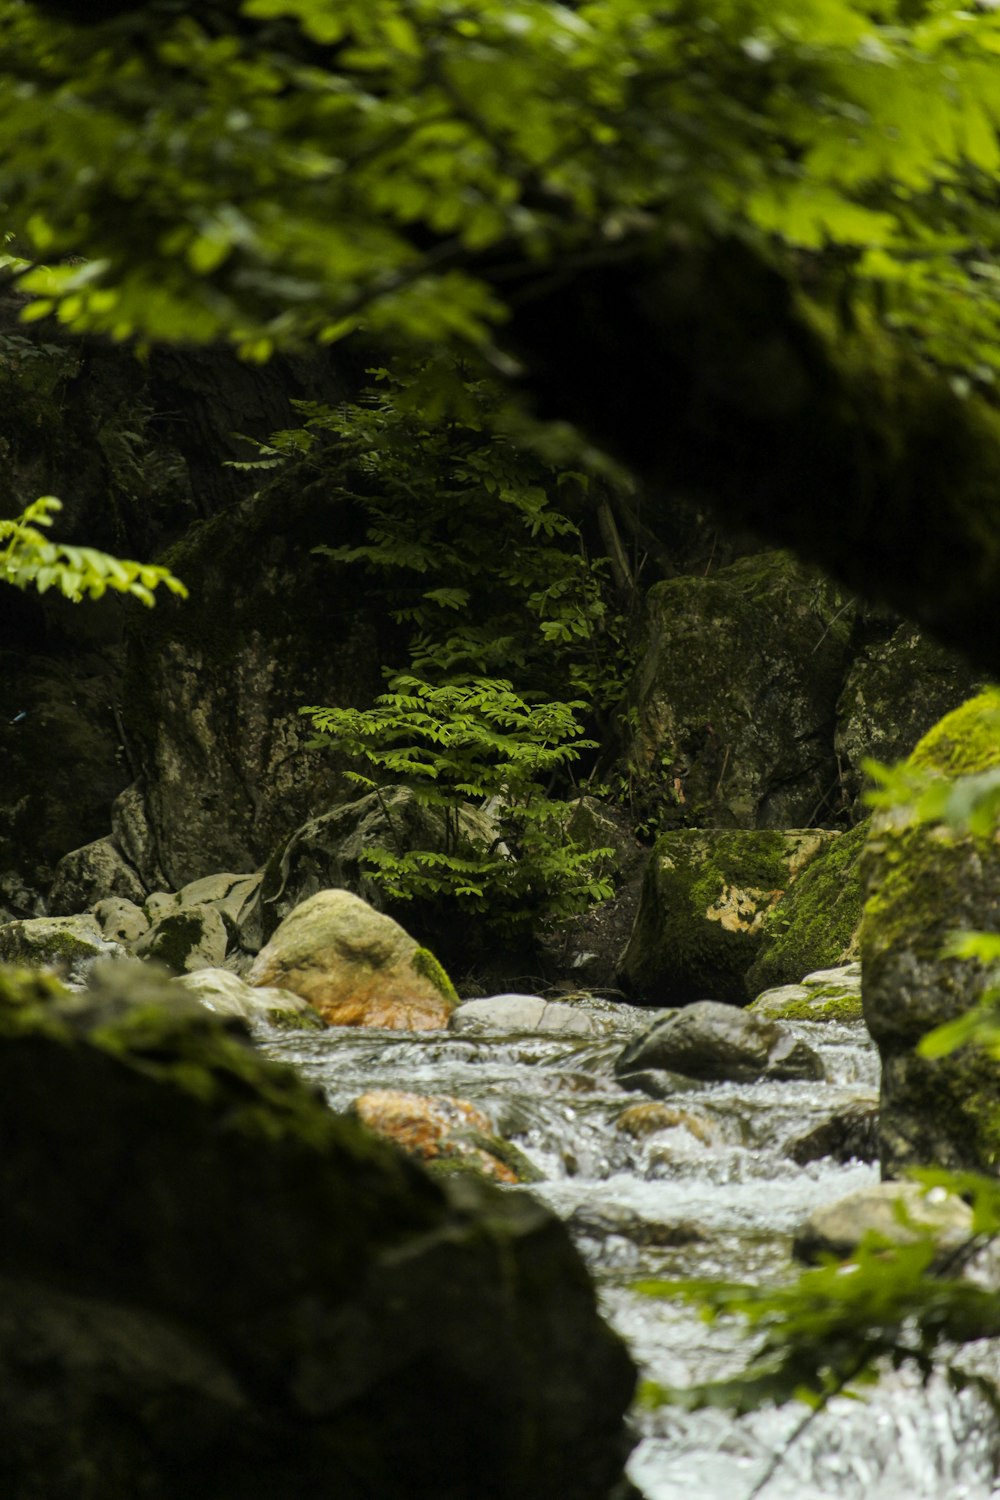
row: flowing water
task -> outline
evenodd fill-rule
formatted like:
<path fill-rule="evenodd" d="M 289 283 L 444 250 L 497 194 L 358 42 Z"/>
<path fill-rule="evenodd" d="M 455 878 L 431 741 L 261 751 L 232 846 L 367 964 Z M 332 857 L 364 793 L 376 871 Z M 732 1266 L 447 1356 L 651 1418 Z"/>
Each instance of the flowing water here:
<path fill-rule="evenodd" d="M 790 1237 L 810 1210 L 877 1179 L 876 1167 L 823 1160 L 799 1168 L 787 1155 L 787 1145 L 845 1101 L 877 1087 L 878 1058 L 861 1025 L 802 1023 L 794 1026 L 825 1059 L 827 1082 L 692 1085 L 669 1099 L 678 1123 L 642 1138 L 621 1127 L 619 1117 L 646 1096 L 623 1091 L 613 1076 L 613 1060 L 629 1037 L 650 1025 L 651 1012 L 593 1001 L 604 1035 L 588 1039 L 541 1035 L 480 1037 L 343 1029 L 319 1033 L 268 1032 L 262 1040 L 268 1055 L 292 1063 L 341 1110 L 364 1091 L 380 1087 L 466 1098 L 486 1110 L 500 1134 L 515 1140 L 546 1178 L 530 1189 L 565 1219 L 597 1282 L 606 1316 L 627 1339 L 642 1373 L 673 1387 L 725 1375 L 743 1367 L 749 1347 L 737 1328 L 703 1322 L 696 1311 L 678 1303 L 649 1299 L 632 1289 L 638 1278 L 704 1276 L 769 1283 L 791 1277 Z M 746 1500 L 764 1480 L 763 1500 L 984 1500 L 999 1496 L 997 1426 L 983 1398 L 971 1389 L 958 1396 L 937 1377 L 925 1387 L 905 1372 L 887 1375 L 864 1403 L 839 1397 L 793 1440 L 806 1409 L 796 1403 L 738 1418 L 716 1410 L 690 1414 L 666 1407 L 634 1414 L 639 1438 L 628 1472 L 647 1500 Z M 987 1369 L 996 1361 L 992 1349 L 984 1351 Z"/>

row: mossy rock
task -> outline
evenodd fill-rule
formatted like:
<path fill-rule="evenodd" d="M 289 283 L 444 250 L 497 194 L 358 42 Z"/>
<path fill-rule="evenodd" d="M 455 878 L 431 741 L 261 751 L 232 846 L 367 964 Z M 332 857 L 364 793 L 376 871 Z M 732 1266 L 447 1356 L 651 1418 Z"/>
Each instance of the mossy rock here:
<path fill-rule="evenodd" d="M 464 1178 L 437 1184 L 402 1154 L 328 1108 L 290 1069 L 260 1058 L 239 1023 L 223 1024 L 145 966 L 118 964 L 89 991 L 66 997 L 47 978 L 0 971 L 0 1133 L 6 1144 L 0 1186 L 2 1299 L 0 1369 L 7 1395 L 0 1471 L 5 1493 L 33 1500 L 177 1500 L 299 1499 L 336 1493 L 338 1500 L 415 1500 L 432 1494 L 489 1495 L 492 1500 L 604 1500 L 618 1481 L 628 1443 L 622 1423 L 635 1378 L 623 1344 L 599 1319 L 587 1273 L 559 1221 L 533 1200 Z"/>
<path fill-rule="evenodd" d="M 763 920 L 759 952 L 746 974 L 746 993 L 751 996 L 780 985 L 797 982 L 804 973 L 849 962 L 857 956 L 863 903 L 861 861 L 870 825 L 870 819 L 849 831 L 830 840 Z"/>
<path fill-rule="evenodd" d="M 620 967 L 621 981 L 646 1004 L 677 1005 L 704 998 L 746 1003 L 745 977 L 760 949 L 766 915 L 836 835 L 818 829 L 786 832 L 684 829 L 664 834 L 656 843 L 646 869 L 636 922 Z"/>
<path fill-rule="evenodd" d="M 921 1058 L 914 1049 L 927 1031 L 958 1017 L 974 1006 L 986 980 L 980 967 L 967 961 L 942 956 L 948 938 L 957 928 L 1000 932 L 1000 840 L 959 834 L 941 825 L 920 824 L 905 806 L 878 817 L 863 864 L 867 896 L 861 933 L 865 1020 L 882 1056 L 881 1150 L 883 1171 L 892 1176 L 910 1166 L 930 1163 L 1000 1172 L 1000 1065 L 977 1048 L 965 1048 L 940 1061 Z M 1000 767 L 1000 689 L 990 689 L 944 718 L 919 744 L 907 764 L 911 770 L 954 777 Z"/>
<path fill-rule="evenodd" d="M 847 661 L 853 605 L 828 581 L 779 551 L 746 556 L 708 576 L 683 576 L 652 586 L 647 597 L 644 640 L 629 696 L 630 739 L 626 749 L 632 797 L 653 827 L 712 826 L 743 828 L 793 828 L 813 825 L 839 789 L 833 742 L 836 704 Z"/>
<path fill-rule="evenodd" d="M 837 968 L 818 971 L 805 977 L 800 983 L 782 985 L 760 993 L 747 1009 L 751 1012 L 766 1019 L 782 1021 L 791 1020 L 852 1023 L 863 1019 L 859 964 L 854 963 Z"/>

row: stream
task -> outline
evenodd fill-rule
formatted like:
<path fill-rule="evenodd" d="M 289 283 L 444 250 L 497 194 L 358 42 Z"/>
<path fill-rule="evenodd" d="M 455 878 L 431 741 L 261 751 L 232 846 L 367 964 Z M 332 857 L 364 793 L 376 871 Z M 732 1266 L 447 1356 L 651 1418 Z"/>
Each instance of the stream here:
<path fill-rule="evenodd" d="M 694 1308 L 642 1296 L 632 1288 L 639 1278 L 706 1276 L 767 1283 L 791 1278 L 790 1236 L 811 1210 L 877 1179 L 877 1166 L 824 1160 L 798 1167 L 787 1154 L 788 1143 L 827 1116 L 835 1105 L 878 1088 L 878 1056 L 862 1024 L 793 1022 L 793 1028 L 822 1054 L 828 1078 L 822 1083 L 697 1084 L 669 1097 L 679 1123 L 647 1135 L 622 1128 L 618 1118 L 648 1096 L 625 1092 L 613 1075 L 613 1060 L 629 1038 L 651 1025 L 653 1011 L 592 1000 L 605 1034 L 587 1038 L 537 1034 L 476 1036 L 339 1028 L 320 1033 L 267 1030 L 259 1039 L 269 1056 L 296 1066 L 340 1111 L 373 1087 L 453 1095 L 475 1102 L 530 1158 L 546 1179 L 528 1189 L 565 1219 L 596 1280 L 605 1316 L 628 1341 L 643 1375 L 676 1386 L 731 1374 L 746 1363 L 750 1347 L 738 1326 L 705 1323 Z M 937 1376 L 924 1387 L 915 1375 L 890 1372 L 863 1402 L 838 1397 L 790 1443 L 807 1410 L 796 1402 L 740 1418 L 715 1410 L 689 1414 L 673 1408 L 634 1412 L 638 1440 L 628 1472 L 646 1500 L 748 1500 L 757 1485 L 764 1500 L 986 1500 L 999 1496 L 1000 1436 L 985 1400 L 972 1389 L 957 1395 Z"/>

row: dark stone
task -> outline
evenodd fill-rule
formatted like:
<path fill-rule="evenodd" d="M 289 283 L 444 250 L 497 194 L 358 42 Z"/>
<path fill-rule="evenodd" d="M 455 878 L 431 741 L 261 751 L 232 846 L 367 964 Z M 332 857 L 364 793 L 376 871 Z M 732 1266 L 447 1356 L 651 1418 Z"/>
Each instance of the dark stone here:
<path fill-rule="evenodd" d="M 425 1500 L 431 1495 L 481 1500 L 606 1500 L 619 1482 L 628 1440 L 623 1421 L 635 1374 L 622 1342 L 600 1321 L 586 1270 L 559 1221 L 535 1201 L 463 1179 L 436 1184 L 402 1155 L 328 1109 L 290 1070 L 259 1058 L 239 1023 L 224 1025 L 151 972 L 122 965 L 89 993 L 53 999 L 53 982 L 0 976 L 0 1137 L 6 1142 L 0 1186 L 0 1348 L 4 1425 L 0 1472 L 3 1493 L 27 1500 L 173 1500 Z"/>
<path fill-rule="evenodd" d="M 826 1119 L 792 1141 L 788 1148 L 788 1155 L 800 1166 L 829 1156 L 842 1164 L 854 1160 L 869 1163 L 878 1161 L 878 1101 L 860 1099 L 851 1101 L 839 1108 Z"/>
<path fill-rule="evenodd" d="M 616 1074 L 627 1077 L 645 1069 L 662 1069 L 699 1079 L 750 1082 L 764 1078 L 774 1080 L 823 1079 L 823 1065 L 815 1052 L 780 1023 L 764 1021 L 731 1006 L 711 1001 L 699 1001 L 660 1020 L 647 1032 L 627 1045 L 615 1063 Z"/>

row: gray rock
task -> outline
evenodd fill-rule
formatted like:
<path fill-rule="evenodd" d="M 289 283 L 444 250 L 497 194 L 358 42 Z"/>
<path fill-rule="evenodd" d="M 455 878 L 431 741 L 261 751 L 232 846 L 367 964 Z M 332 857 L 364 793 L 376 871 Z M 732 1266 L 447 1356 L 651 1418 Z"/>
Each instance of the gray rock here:
<path fill-rule="evenodd" d="M 51 915 L 68 915 L 80 912 L 107 898 L 118 898 L 140 905 L 145 898 L 146 891 L 137 872 L 123 857 L 111 838 L 102 838 L 64 855 L 57 865 L 48 900 Z"/>
<path fill-rule="evenodd" d="M 345 889 L 380 908 L 385 902 L 365 866 L 364 853 L 377 845 L 401 853 L 416 849 L 444 851 L 456 842 L 441 809 L 426 807 L 408 787 L 391 787 L 338 806 L 300 826 L 267 862 L 260 891 L 260 928 L 265 940 L 292 911 L 320 890 Z M 491 817 L 469 804 L 458 812 L 459 841 L 467 846 L 489 847 L 497 832 Z"/>
<path fill-rule="evenodd" d="M 748 1008 L 749 1012 L 762 1018 L 775 1020 L 838 1021 L 862 1020 L 861 973 L 859 962 L 830 969 L 815 971 L 797 984 L 787 984 L 768 990 L 757 996 Z"/>
<path fill-rule="evenodd" d="M 341 1500 L 483 1495 L 486 1474 L 491 1500 L 609 1500 L 630 1445 L 623 1421 L 636 1377 L 623 1343 L 601 1320 L 586 1271 L 562 1224 L 538 1203 L 468 1177 L 436 1183 L 400 1153 L 331 1111 L 293 1072 L 260 1058 L 244 1039 L 143 966 L 120 965 L 124 980 L 64 1001 L 33 997 L 32 986 L 0 973 L 0 1013 L 16 1012 L 19 1024 L 0 1026 L 0 1137 L 5 1143 L 0 1199 L 6 1258 L 0 1296 L 0 1371 L 5 1393 L 0 1477 L 8 1495 L 80 1500 L 81 1475 L 99 1474 L 91 1493 L 161 1500 L 292 1500 L 334 1493 Z"/>
<path fill-rule="evenodd" d="M 316 1011 L 301 997 L 286 989 L 250 985 L 227 969 L 206 967 L 184 975 L 177 982 L 209 1010 L 218 1015 L 235 1017 L 248 1023 L 261 1022 L 287 1027 L 321 1028 L 324 1024 Z"/>
<path fill-rule="evenodd" d="M 135 943 L 149 929 L 149 921 L 141 908 L 130 901 L 113 897 L 97 902 L 93 908 L 93 914 L 97 920 L 105 937 L 120 944 L 127 949 L 133 948 Z"/>
<path fill-rule="evenodd" d="M 124 957 L 124 950 L 116 943 L 106 939 L 94 917 L 88 914 L 71 916 L 47 917 L 14 921 L 0 927 L 0 961 L 23 966 L 50 968 L 71 983 L 82 983 L 96 959 Z"/>
<path fill-rule="evenodd" d="M 846 1258 L 856 1249 L 866 1234 L 875 1234 L 888 1243 L 900 1245 L 911 1244 L 930 1233 L 943 1253 L 950 1252 L 970 1237 L 972 1230 L 972 1210 L 959 1198 L 940 1189 L 926 1190 L 917 1183 L 881 1182 L 869 1186 L 814 1211 L 796 1234 L 793 1243 L 793 1254 L 805 1261 L 816 1261 L 824 1253 Z"/>
<path fill-rule="evenodd" d="M 685 1004 L 701 993 L 742 1004 L 746 999 L 745 977 L 758 952 L 767 915 L 836 834 L 820 830 L 776 832 L 767 830 L 681 829 L 659 837 L 646 867 L 637 915 L 620 967 L 622 985 L 653 1005 Z"/>
<path fill-rule="evenodd" d="M 462 1034 L 475 1034 L 555 1032 L 566 1035 L 594 1036 L 604 1034 L 610 1029 L 607 1018 L 591 1014 L 582 1008 L 529 995 L 507 994 L 464 1002 L 451 1014 L 448 1028 Z"/>
<path fill-rule="evenodd" d="M 615 1063 L 616 1074 L 627 1076 L 646 1069 L 662 1069 L 699 1079 L 749 1082 L 764 1078 L 776 1080 L 817 1079 L 824 1077 L 823 1065 L 815 1052 L 780 1023 L 763 1020 L 729 1005 L 703 1000 L 666 1016 L 624 1049 Z"/>
<path fill-rule="evenodd" d="M 138 872 L 146 890 L 154 890 L 170 883 L 161 867 L 155 836 L 148 815 L 143 784 L 134 781 L 120 793 L 113 803 L 111 813 L 112 839 L 130 865 Z"/>
<path fill-rule="evenodd" d="M 223 964 L 228 944 L 228 934 L 221 915 L 213 906 L 197 905 L 169 911 L 153 922 L 148 931 L 137 940 L 133 950 L 137 956 L 156 960 L 178 975 L 205 968 L 218 968 Z"/>

